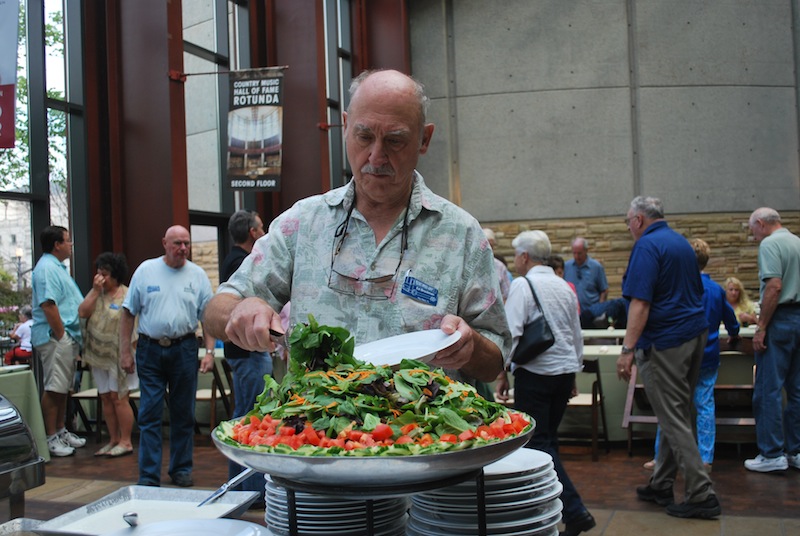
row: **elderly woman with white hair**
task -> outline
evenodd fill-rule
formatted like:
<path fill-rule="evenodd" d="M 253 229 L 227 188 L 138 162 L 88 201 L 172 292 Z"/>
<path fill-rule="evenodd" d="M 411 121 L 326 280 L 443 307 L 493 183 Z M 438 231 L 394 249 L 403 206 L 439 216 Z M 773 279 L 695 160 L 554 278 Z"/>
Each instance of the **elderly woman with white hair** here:
<path fill-rule="evenodd" d="M 507 361 L 515 377 L 515 408 L 531 415 L 537 423 L 531 441 L 525 446 L 546 452 L 552 456 L 556 472 L 564 487 L 561 497 L 563 504 L 563 519 L 567 529 L 560 534 L 572 536 L 589 530 L 596 525 L 594 518 L 587 510 L 559 458 L 557 432 L 569 399 L 575 390 L 575 373 L 582 369 L 583 346 L 576 294 L 572 291 L 565 280 L 556 275 L 552 268 L 544 264 L 551 253 L 551 244 L 546 233 L 537 230 L 521 232 L 511 243 L 515 250 L 514 265 L 519 277 L 512 282 L 506 306 L 506 313 L 513 340 L 512 351 Z M 554 335 L 555 343 L 548 349 L 527 363 L 519 365 L 510 362 L 526 325 L 543 313 Z M 499 399 L 507 399 L 509 384 L 505 371 L 497 377 L 497 395 Z M 528 281 L 532 285 L 541 308 L 537 307 Z"/>

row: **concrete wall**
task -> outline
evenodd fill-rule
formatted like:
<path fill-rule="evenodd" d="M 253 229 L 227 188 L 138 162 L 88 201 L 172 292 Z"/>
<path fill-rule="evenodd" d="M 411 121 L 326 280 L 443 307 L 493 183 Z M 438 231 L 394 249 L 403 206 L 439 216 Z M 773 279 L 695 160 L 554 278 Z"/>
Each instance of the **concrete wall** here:
<path fill-rule="evenodd" d="M 666 0 L 409 0 L 412 73 L 426 85 L 432 100 L 430 118 L 437 126 L 430 150 L 418 167 L 432 189 L 458 203 L 483 222 L 515 222 L 612 217 L 620 222 L 631 198 L 639 194 L 661 197 L 669 214 L 735 213 L 744 220 L 752 209 L 765 205 L 784 211 L 800 208 L 798 165 L 797 63 L 795 50 L 797 0 L 728 0 L 724 1 Z"/>

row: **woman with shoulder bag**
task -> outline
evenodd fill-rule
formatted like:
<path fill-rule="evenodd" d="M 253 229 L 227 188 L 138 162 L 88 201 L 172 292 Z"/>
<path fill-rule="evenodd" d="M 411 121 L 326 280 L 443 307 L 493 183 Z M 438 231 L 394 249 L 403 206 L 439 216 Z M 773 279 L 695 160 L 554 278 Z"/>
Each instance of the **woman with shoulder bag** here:
<path fill-rule="evenodd" d="M 513 280 L 505 307 L 513 340 L 511 356 L 506 363 L 514 375 L 515 409 L 528 413 L 537 421 L 534 433 L 526 447 L 540 450 L 552 455 L 555 469 L 562 484 L 563 520 L 567 529 L 560 534 L 570 536 L 587 531 L 596 525 L 594 518 L 587 510 L 559 458 L 557 432 L 569 399 L 575 393 L 575 373 L 582 369 L 583 343 L 578 312 L 577 297 L 564 280 L 556 275 L 551 267 L 543 264 L 551 253 L 551 245 L 547 233 L 537 230 L 521 232 L 512 242 L 515 252 L 514 265 L 517 273 L 524 276 Z M 540 333 L 542 314 L 547 323 L 546 331 L 551 331 L 554 341 L 537 344 L 531 342 L 531 332 Z M 497 377 L 497 397 L 501 400 L 508 400 L 508 379 L 504 371 Z M 518 347 L 533 349 L 517 356 Z M 531 330 L 534 325 L 540 329 Z"/>

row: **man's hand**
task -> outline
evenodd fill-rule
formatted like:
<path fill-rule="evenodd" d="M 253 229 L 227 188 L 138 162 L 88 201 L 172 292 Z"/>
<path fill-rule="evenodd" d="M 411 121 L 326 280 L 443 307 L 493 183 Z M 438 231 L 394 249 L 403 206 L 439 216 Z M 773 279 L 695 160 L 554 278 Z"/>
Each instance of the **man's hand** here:
<path fill-rule="evenodd" d="M 495 396 L 498 401 L 503 402 L 507 402 L 509 399 L 509 387 L 510 387 L 507 375 L 507 373 L 504 369 L 496 378 L 495 391 Z"/>
<path fill-rule="evenodd" d="M 224 331 L 230 342 L 241 348 L 252 351 L 264 351 L 275 352 L 276 344 L 270 337 L 270 328 L 283 334 L 283 329 L 280 317 L 265 301 L 259 298 L 251 297 L 239 301 L 232 310 Z"/>
<path fill-rule="evenodd" d="M 753 340 L 753 348 L 755 352 L 763 352 L 767 347 L 765 341 L 766 331 L 762 330 L 758 330 L 754 335 Z"/>
<path fill-rule="evenodd" d="M 438 352 L 430 364 L 434 367 L 439 367 L 453 369 L 459 369 L 466 375 L 485 382 L 492 382 L 503 367 L 503 358 L 499 347 L 489 339 L 472 329 L 466 321 L 456 315 L 445 315 L 440 327 L 445 334 L 451 334 L 457 331 L 461 333 L 460 339 L 451 346 Z"/>
<path fill-rule="evenodd" d="M 206 354 L 201 361 L 200 366 L 200 372 L 204 374 L 212 370 L 214 366 L 214 356 L 213 352 L 206 352 Z"/>
<path fill-rule="evenodd" d="M 131 374 L 135 371 L 135 365 L 131 349 L 130 348 L 124 349 L 121 348 L 120 353 L 120 366 L 126 373 Z"/>
<path fill-rule="evenodd" d="M 628 382 L 631 376 L 631 371 L 634 358 L 634 353 L 631 353 L 620 354 L 617 360 L 617 375 L 619 379 Z"/>
<path fill-rule="evenodd" d="M 441 328 L 443 332 L 449 335 L 457 331 L 461 332 L 461 338 L 452 345 L 438 352 L 435 357 L 430 363 L 432 367 L 439 367 L 451 369 L 460 369 L 469 363 L 475 350 L 474 345 L 473 336 L 477 335 L 467 323 L 461 318 L 454 315 L 447 315 L 442 319 Z"/>

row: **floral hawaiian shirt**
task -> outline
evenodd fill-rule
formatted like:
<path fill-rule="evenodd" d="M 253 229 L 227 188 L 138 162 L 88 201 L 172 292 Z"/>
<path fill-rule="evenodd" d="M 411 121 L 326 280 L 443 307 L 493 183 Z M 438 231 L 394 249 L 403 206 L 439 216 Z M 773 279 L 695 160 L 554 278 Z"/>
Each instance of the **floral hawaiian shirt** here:
<path fill-rule="evenodd" d="M 251 253 L 228 281 L 220 286 L 218 292 L 260 297 L 278 312 L 291 299 L 291 325 L 306 321 L 311 313 L 320 324 L 343 327 L 349 330 L 358 344 L 408 332 L 439 328 L 443 317 L 448 313 L 461 317 L 475 330 L 498 346 L 505 357 L 510 350 L 511 342 L 491 249 L 477 221 L 465 211 L 429 190 L 417 172 L 407 214 L 403 211 L 386 237 L 376 245 L 374 232 L 357 209 L 350 210 L 355 194 L 353 182 L 326 193 L 301 200 L 273 221 L 268 234 L 257 241 Z M 403 239 L 405 227 L 408 239 Z M 404 241 L 408 247 L 402 252 Z"/>

